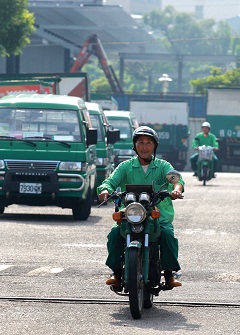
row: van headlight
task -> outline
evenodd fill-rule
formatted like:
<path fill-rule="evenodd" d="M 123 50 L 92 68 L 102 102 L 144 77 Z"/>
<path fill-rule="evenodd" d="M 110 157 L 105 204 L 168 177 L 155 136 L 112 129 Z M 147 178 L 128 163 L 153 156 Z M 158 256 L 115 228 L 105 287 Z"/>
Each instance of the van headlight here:
<path fill-rule="evenodd" d="M 135 152 L 131 149 L 119 149 L 118 154 L 120 156 L 126 156 L 124 155 L 129 156 L 134 156 Z"/>
<path fill-rule="evenodd" d="M 4 160 L 0 160 L 0 169 L 5 169 L 5 167 Z"/>
<path fill-rule="evenodd" d="M 96 165 L 99 166 L 104 166 L 108 165 L 108 158 L 104 157 L 97 157 L 96 161 Z"/>
<path fill-rule="evenodd" d="M 145 220 L 146 216 L 146 211 L 144 207 L 144 206 L 139 203 L 135 202 L 133 202 L 126 207 L 125 212 L 125 219 L 127 219 L 127 221 L 133 224 L 139 224 Z"/>
<path fill-rule="evenodd" d="M 86 163 L 78 162 L 60 162 L 59 166 L 59 170 L 61 171 L 65 170 L 63 171 L 86 171 Z"/>

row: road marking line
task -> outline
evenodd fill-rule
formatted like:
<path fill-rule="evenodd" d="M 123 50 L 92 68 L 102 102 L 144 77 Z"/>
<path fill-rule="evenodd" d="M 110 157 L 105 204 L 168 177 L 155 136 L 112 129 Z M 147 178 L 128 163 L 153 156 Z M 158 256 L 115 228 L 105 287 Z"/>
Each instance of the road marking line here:
<path fill-rule="evenodd" d="M 50 273 L 56 273 L 54 274 L 59 273 L 65 270 L 64 269 L 64 268 L 51 268 Z"/>
<path fill-rule="evenodd" d="M 54 273 L 54 274 L 62 272 L 65 269 L 63 268 L 53 268 L 49 266 L 44 266 L 46 267 L 40 267 L 33 270 L 29 272 L 28 271 L 28 275 L 33 276 L 44 275 L 50 273 Z"/>
<path fill-rule="evenodd" d="M 74 247 L 89 248 L 102 248 L 107 246 L 104 244 L 64 244 L 64 246 L 70 247 Z"/>
<path fill-rule="evenodd" d="M 3 271 L 8 268 L 13 266 L 14 265 L 10 265 L 0 264 L 0 271 Z"/>

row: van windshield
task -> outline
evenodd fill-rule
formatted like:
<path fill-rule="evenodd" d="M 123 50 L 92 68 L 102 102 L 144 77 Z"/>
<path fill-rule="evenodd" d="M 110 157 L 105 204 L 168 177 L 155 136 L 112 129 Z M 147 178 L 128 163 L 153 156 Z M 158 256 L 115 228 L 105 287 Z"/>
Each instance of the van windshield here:
<path fill-rule="evenodd" d="M 71 110 L 37 109 L 29 109 L 21 108 L 17 109 L 5 108 L 0 108 L 0 137 L 9 137 L 19 139 L 45 139 L 70 142 L 79 142 L 82 138 L 77 115 L 77 111 Z"/>
<path fill-rule="evenodd" d="M 132 128 L 128 120 L 120 119 L 111 119 L 109 116 L 108 119 L 110 123 L 113 128 L 121 130 L 120 131 L 120 139 L 132 138 Z"/>
<path fill-rule="evenodd" d="M 104 134 L 103 134 L 101 122 L 100 117 L 99 115 L 91 114 L 90 115 L 90 116 L 92 123 L 93 128 L 96 128 L 97 130 L 97 141 L 99 142 L 103 142 L 104 140 Z"/>

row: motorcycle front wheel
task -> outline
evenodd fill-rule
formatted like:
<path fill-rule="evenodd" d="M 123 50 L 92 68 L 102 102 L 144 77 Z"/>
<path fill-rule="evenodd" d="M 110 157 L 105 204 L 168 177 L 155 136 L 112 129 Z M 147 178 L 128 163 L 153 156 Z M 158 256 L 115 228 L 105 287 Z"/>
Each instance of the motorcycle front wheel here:
<path fill-rule="evenodd" d="M 141 249 L 135 248 L 130 248 L 129 253 L 129 281 L 128 285 L 129 291 L 129 296 L 130 310 L 131 314 L 134 319 L 140 319 L 141 317 L 143 305 L 144 297 L 144 287 L 142 271 L 142 256 Z"/>
<path fill-rule="evenodd" d="M 207 185 L 206 184 L 207 178 L 208 180 L 208 168 L 205 164 L 202 169 L 203 169 L 203 178 L 202 176 L 203 180 L 203 186 Z"/>

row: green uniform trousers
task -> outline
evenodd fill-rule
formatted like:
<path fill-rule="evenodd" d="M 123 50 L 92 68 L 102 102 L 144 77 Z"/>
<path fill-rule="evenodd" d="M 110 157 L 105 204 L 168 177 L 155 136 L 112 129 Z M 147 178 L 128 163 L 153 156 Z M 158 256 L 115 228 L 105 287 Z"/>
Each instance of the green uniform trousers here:
<path fill-rule="evenodd" d="M 160 256 L 161 266 L 162 270 L 172 270 L 176 271 L 180 270 L 180 266 L 178 262 L 178 240 L 174 236 L 174 229 L 172 223 L 160 223 L 160 232 L 161 230 L 160 236 L 158 240 L 160 245 Z M 108 238 L 107 242 L 108 256 L 106 261 L 106 265 L 112 270 L 121 269 L 121 257 L 123 253 L 124 249 L 124 239 L 120 233 L 120 227 L 115 223 L 112 228 L 107 237 Z"/>

